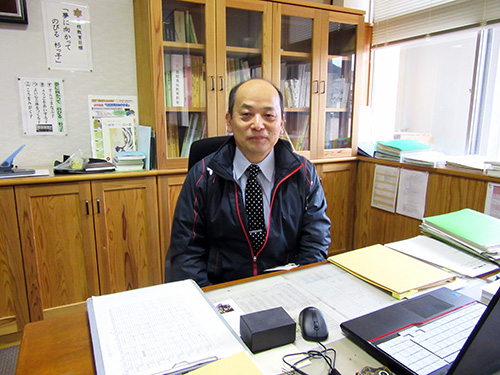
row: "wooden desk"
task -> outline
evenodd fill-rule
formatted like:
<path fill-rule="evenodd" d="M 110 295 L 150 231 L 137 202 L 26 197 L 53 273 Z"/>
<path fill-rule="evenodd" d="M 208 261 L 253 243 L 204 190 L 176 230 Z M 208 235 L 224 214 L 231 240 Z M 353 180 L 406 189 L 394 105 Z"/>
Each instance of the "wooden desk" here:
<path fill-rule="evenodd" d="M 95 373 L 93 353 L 87 314 L 83 312 L 27 324 L 23 332 L 16 375 L 46 375 L 51 374 L 91 375 Z M 360 370 L 367 365 L 377 367 L 381 364 L 371 357 L 347 339 L 340 339 L 326 346 L 337 349 L 337 367 L 342 374 L 353 374 Z M 209 295 L 219 291 L 223 293 L 230 289 L 241 287 L 247 288 L 252 284 L 266 282 L 279 279 L 278 275 L 289 276 L 297 272 L 278 272 L 271 275 L 259 276 L 235 282 L 223 284 L 213 287 L 205 288 Z M 325 263 L 321 265 L 300 267 L 304 272 L 317 273 L 325 267 L 338 268 L 332 265 Z M 318 361 L 307 367 L 307 371 L 313 373 L 324 373 L 324 361 Z M 365 283 L 352 276 L 348 276 L 360 283 Z"/>
<path fill-rule="evenodd" d="M 88 321 L 86 311 L 61 317 L 26 324 L 23 334 L 19 354 L 16 375 L 32 375 L 75 374 L 90 375 L 95 374 L 94 361 Z"/>

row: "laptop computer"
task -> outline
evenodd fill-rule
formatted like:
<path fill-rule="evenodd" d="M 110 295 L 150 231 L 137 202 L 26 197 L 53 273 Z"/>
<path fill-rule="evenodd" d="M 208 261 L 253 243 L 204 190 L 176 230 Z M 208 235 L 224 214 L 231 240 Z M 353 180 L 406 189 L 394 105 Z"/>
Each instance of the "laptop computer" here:
<path fill-rule="evenodd" d="M 463 375 L 478 374 L 490 375 L 500 369 L 500 353 L 498 342 L 500 335 L 500 289 L 494 296 L 487 307 L 481 303 L 448 288 L 441 288 L 429 293 L 409 299 L 345 322 L 340 325 L 345 335 L 368 353 L 395 372 L 408 375 Z M 451 328 L 454 324 L 458 328 Z"/>

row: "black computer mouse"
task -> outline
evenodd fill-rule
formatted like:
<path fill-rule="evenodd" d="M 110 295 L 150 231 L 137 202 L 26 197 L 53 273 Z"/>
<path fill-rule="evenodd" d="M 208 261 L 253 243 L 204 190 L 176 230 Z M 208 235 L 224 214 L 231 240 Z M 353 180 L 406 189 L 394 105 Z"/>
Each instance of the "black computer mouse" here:
<path fill-rule="evenodd" d="M 328 337 L 328 328 L 324 317 L 320 310 L 315 307 L 311 306 L 305 308 L 300 312 L 299 317 L 299 325 L 300 325 L 303 338 L 308 341 L 325 341 Z"/>

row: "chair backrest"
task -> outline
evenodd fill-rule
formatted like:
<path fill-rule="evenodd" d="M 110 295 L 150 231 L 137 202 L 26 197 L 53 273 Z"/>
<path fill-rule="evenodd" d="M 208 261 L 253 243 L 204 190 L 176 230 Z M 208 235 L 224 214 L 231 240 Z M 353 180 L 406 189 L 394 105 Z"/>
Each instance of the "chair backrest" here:
<path fill-rule="evenodd" d="M 188 170 L 191 169 L 194 164 L 206 156 L 214 152 L 228 140 L 232 136 L 220 136 L 218 137 L 213 137 L 201 139 L 196 141 L 191 144 L 188 161 Z"/>

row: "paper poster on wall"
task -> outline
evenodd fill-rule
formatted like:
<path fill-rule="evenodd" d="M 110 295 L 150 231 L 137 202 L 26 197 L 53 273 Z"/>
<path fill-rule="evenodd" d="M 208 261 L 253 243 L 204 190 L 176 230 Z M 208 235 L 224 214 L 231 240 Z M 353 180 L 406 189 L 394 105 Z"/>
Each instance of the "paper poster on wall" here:
<path fill-rule="evenodd" d="M 95 158 L 105 159 L 111 161 L 117 151 L 137 151 L 137 129 L 138 125 L 137 100 L 136 96 L 95 96 L 89 95 L 88 99 L 92 149 L 92 156 Z"/>
<path fill-rule="evenodd" d="M 425 172 L 405 169 L 401 169 L 400 175 L 397 198 L 396 213 L 418 219 L 423 219 L 425 211 L 426 196 L 429 173 Z"/>
<path fill-rule="evenodd" d="M 372 199 L 371 206 L 377 208 L 391 212 L 395 212 L 396 199 L 400 172 L 400 168 L 376 165 L 375 169 L 372 194 Z"/>
<path fill-rule="evenodd" d="M 42 0 L 42 10 L 47 60 L 49 70 L 67 70 L 90 71 L 93 69 L 90 27 L 90 14 L 89 7 L 86 3 L 78 1 Z"/>
<path fill-rule="evenodd" d="M 489 182 L 487 188 L 486 200 L 485 205 L 485 209 L 484 213 L 497 218 L 500 218 L 500 184 L 496 183 Z"/>
<path fill-rule="evenodd" d="M 26 135 L 67 135 L 64 106 L 63 79 L 25 78 L 18 78 L 23 126 L 23 133 Z"/>

